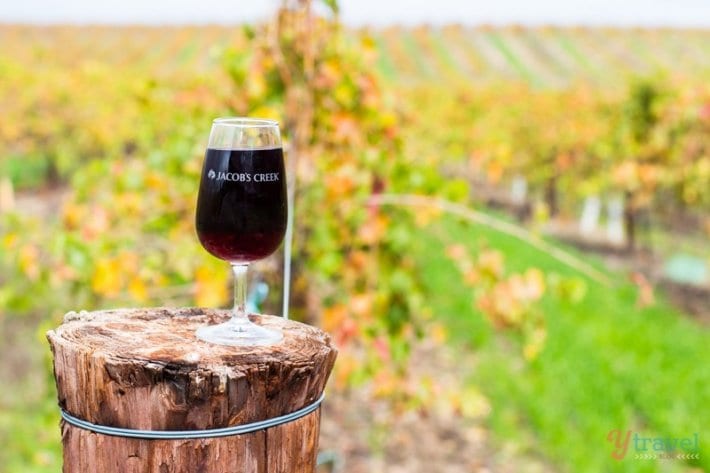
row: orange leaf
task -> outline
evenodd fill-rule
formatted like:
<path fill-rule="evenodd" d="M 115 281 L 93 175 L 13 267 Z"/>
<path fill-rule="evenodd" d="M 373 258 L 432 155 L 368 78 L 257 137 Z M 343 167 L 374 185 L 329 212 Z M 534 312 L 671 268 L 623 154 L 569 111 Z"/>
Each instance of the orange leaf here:
<path fill-rule="evenodd" d="M 26 244 L 21 247 L 19 254 L 19 265 L 22 272 L 30 279 L 34 281 L 38 278 L 40 273 L 39 260 L 39 249 L 34 245 Z"/>
<path fill-rule="evenodd" d="M 337 331 L 347 316 L 347 308 L 341 304 L 340 304 L 324 309 L 322 314 L 323 324 L 323 328 L 326 332 L 333 333 Z"/>

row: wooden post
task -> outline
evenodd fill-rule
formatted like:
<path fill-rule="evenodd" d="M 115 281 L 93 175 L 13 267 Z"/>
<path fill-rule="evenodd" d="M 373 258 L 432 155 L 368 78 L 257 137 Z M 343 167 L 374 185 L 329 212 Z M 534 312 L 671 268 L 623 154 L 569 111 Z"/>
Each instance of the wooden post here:
<path fill-rule="evenodd" d="M 337 354 L 328 335 L 314 327 L 272 316 L 255 316 L 252 321 L 283 331 L 284 341 L 274 346 L 244 348 L 209 344 L 195 338 L 195 328 L 206 323 L 218 323 L 229 318 L 229 312 L 206 309 L 172 309 L 156 308 L 69 313 L 61 326 L 47 334 L 54 356 L 54 368 L 60 407 L 73 416 L 98 425 L 145 430 L 206 430 L 245 424 L 288 414 L 311 404 L 321 396 Z M 137 439 L 96 433 L 61 421 L 65 473 L 213 473 L 250 472 L 266 473 L 285 472 L 302 473 L 315 471 L 320 413 L 318 409 L 304 417 L 278 426 L 242 435 L 190 440 Z"/>

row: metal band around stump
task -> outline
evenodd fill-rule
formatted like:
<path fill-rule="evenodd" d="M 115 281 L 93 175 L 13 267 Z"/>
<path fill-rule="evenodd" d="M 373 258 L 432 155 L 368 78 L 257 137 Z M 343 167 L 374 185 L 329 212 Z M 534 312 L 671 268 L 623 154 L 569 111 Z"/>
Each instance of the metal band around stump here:
<path fill-rule="evenodd" d="M 171 440 L 184 439 L 194 439 L 211 438 L 245 434 L 273 427 L 293 421 L 310 414 L 318 408 L 324 399 L 324 393 L 315 402 L 303 408 L 286 415 L 247 424 L 215 429 L 199 430 L 166 431 L 158 430 L 142 430 L 113 427 L 95 424 L 75 417 L 62 409 L 61 414 L 63 420 L 74 426 L 97 433 L 114 436 L 145 439 L 167 439 Z"/>

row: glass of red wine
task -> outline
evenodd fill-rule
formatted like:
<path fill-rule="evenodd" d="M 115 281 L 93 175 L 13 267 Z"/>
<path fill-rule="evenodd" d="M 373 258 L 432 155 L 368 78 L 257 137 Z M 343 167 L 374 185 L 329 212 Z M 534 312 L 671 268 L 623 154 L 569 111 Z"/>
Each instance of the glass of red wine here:
<path fill-rule="evenodd" d="M 231 320 L 220 324 L 201 327 L 197 330 L 197 338 L 216 344 L 239 346 L 268 345 L 279 342 L 283 337 L 280 332 L 264 328 L 250 321 L 246 312 L 247 272 L 249 263 L 267 257 L 279 247 L 285 234 L 287 219 L 286 177 L 278 122 L 272 120 L 245 118 L 220 118 L 213 121 L 203 166 L 197 203 L 196 220 L 197 235 L 204 248 L 214 256 L 230 263 L 234 273 L 234 305 Z"/>

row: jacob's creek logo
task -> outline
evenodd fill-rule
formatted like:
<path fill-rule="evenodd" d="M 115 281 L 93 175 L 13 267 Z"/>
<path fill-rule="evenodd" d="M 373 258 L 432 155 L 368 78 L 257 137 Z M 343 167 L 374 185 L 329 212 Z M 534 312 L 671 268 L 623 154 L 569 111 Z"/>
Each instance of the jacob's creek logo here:
<path fill-rule="evenodd" d="M 637 432 L 633 432 L 629 430 L 623 432 L 618 429 L 610 431 L 607 436 L 607 441 L 613 445 L 614 449 L 611 454 L 612 458 L 619 460 L 624 459 L 627 455 L 630 446 L 633 446 L 633 459 L 678 459 L 687 460 L 700 458 L 699 449 L 699 435 L 696 431 L 691 437 L 643 437 Z"/>
<path fill-rule="evenodd" d="M 218 171 L 218 173 L 212 169 L 210 169 L 207 174 L 209 179 L 219 181 L 242 182 L 271 182 L 280 181 L 278 173 L 238 173 Z"/>

